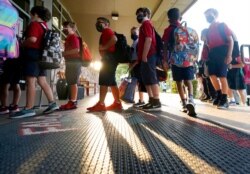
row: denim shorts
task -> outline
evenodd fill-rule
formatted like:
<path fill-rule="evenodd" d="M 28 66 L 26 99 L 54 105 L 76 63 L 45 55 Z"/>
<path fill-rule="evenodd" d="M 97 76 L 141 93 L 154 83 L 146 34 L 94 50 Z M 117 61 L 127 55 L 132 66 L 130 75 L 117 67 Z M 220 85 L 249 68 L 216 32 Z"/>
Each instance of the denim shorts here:
<path fill-rule="evenodd" d="M 46 71 L 40 67 L 39 63 L 39 59 L 40 59 L 42 54 L 41 50 L 37 49 L 27 48 L 29 49 L 25 49 L 22 59 L 23 59 L 23 70 L 24 76 L 30 76 L 35 77 L 42 76 L 46 76 Z"/>
<path fill-rule="evenodd" d="M 228 46 L 222 46 L 214 48 L 209 51 L 209 59 L 207 63 L 208 65 L 208 72 L 210 76 L 213 75 L 217 76 L 218 77 L 227 77 L 227 68 L 228 70 L 227 64 L 224 63 L 227 53 L 228 48 L 226 47 Z"/>
<path fill-rule="evenodd" d="M 149 57 L 147 61 L 148 62 L 145 62 L 141 61 L 140 71 L 141 71 L 142 82 L 147 86 L 147 85 L 151 85 L 158 84 L 159 81 L 158 80 L 156 72 L 156 67 L 157 57 L 158 56 L 154 55 L 150 57 Z"/>
<path fill-rule="evenodd" d="M 194 68 L 193 66 L 185 67 L 186 68 L 179 67 L 175 65 L 172 65 L 171 69 L 172 71 L 173 80 L 178 82 L 179 81 L 186 80 L 184 81 L 189 80 L 193 80 L 194 78 Z"/>

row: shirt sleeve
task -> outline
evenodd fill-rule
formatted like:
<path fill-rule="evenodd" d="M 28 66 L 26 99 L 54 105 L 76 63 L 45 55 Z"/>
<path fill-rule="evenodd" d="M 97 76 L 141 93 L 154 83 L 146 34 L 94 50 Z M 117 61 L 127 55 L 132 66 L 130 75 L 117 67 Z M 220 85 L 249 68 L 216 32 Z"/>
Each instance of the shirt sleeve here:
<path fill-rule="evenodd" d="M 148 22 L 145 22 L 143 26 L 143 30 L 145 37 L 148 37 L 153 38 L 153 29 L 152 25 Z"/>

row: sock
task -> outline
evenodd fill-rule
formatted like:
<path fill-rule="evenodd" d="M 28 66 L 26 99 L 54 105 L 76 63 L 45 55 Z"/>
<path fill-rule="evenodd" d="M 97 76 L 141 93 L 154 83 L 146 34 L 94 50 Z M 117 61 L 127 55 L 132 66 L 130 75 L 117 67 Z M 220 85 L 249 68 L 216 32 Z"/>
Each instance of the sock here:
<path fill-rule="evenodd" d="M 184 105 L 186 105 L 186 99 L 182 99 L 183 106 Z"/>
<path fill-rule="evenodd" d="M 155 99 L 153 97 L 149 97 L 149 103 L 153 103 L 153 99 Z"/>
<path fill-rule="evenodd" d="M 160 100 L 158 99 L 154 99 L 153 97 L 152 101 L 153 99 L 152 103 L 155 104 L 159 104 L 160 102 Z"/>
<path fill-rule="evenodd" d="M 193 95 L 191 94 L 189 94 L 189 99 L 193 100 Z"/>

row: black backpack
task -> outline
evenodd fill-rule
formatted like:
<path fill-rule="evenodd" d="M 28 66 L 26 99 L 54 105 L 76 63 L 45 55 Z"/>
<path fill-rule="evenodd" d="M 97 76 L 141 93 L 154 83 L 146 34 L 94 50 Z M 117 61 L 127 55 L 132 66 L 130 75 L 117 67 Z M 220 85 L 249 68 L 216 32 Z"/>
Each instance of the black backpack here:
<path fill-rule="evenodd" d="M 160 35 L 159 35 L 155 29 L 154 28 L 156 43 L 156 49 L 158 58 L 161 60 L 163 59 L 163 49 L 164 47 L 163 42 Z"/>
<path fill-rule="evenodd" d="M 127 40 L 125 36 L 122 34 L 116 33 L 115 31 L 115 36 L 117 37 L 117 41 L 115 45 L 115 59 L 116 59 L 118 63 L 130 63 L 132 58 L 132 54 L 131 47 L 127 44 Z"/>

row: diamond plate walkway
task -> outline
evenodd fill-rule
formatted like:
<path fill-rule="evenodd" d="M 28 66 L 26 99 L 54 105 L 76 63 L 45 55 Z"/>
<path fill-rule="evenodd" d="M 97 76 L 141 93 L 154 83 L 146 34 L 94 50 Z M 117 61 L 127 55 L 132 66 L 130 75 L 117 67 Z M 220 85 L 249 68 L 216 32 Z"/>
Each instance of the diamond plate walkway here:
<path fill-rule="evenodd" d="M 230 111 L 220 111 L 207 104 L 197 102 L 197 106 L 198 118 L 189 117 L 179 111 L 179 98 L 175 95 L 163 94 L 162 99 L 164 105 L 161 112 L 155 113 L 147 113 L 130 108 L 131 105 L 125 105 L 125 109 L 121 112 L 91 113 L 86 113 L 86 107 L 93 104 L 97 100 L 97 96 L 89 97 L 79 102 L 80 107 L 76 110 L 63 112 L 57 112 L 53 114 L 15 120 L 8 119 L 4 116 L 0 118 L 0 174 L 24 173 L 61 174 L 96 173 L 100 174 L 111 173 L 124 173 L 128 174 L 139 173 L 175 173 L 179 174 L 192 173 L 208 173 L 215 174 L 217 173 L 246 174 L 250 173 L 250 135 L 248 132 L 250 129 L 250 108 L 231 108 Z M 113 101 L 109 98 L 106 103 Z"/>

